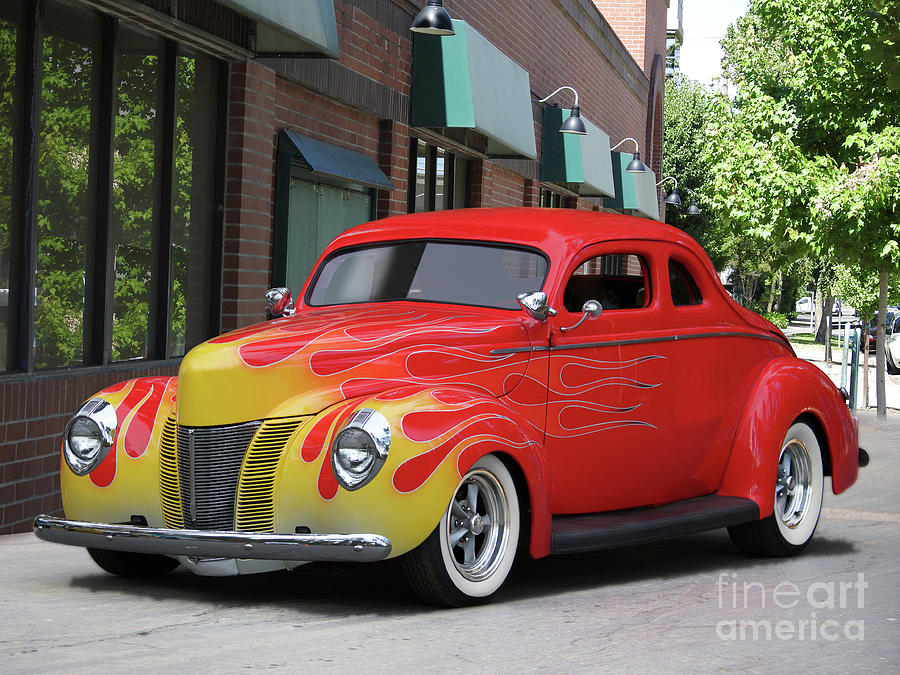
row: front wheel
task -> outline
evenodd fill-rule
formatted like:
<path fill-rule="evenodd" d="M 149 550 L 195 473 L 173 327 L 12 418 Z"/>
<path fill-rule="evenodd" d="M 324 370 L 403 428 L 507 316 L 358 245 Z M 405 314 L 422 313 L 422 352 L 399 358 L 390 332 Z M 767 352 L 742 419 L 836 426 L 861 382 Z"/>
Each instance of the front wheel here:
<path fill-rule="evenodd" d="M 795 423 L 788 431 L 783 443 L 778 462 L 775 486 L 775 502 L 773 514 L 765 519 L 729 528 L 729 535 L 736 546 L 746 553 L 776 557 L 784 557 L 798 554 L 807 546 L 816 528 L 821 510 L 823 496 L 824 478 L 822 456 L 818 440 L 813 430 L 806 423 Z"/>
<path fill-rule="evenodd" d="M 162 576 L 174 570 L 179 564 L 178 560 L 167 556 L 88 548 L 88 553 L 97 565 L 110 574 L 130 578 L 150 578 Z"/>
<path fill-rule="evenodd" d="M 407 581 L 419 597 L 432 604 L 454 607 L 474 604 L 488 598 L 500 588 L 512 567 L 518 543 L 520 518 L 516 488 L 509 471 L 499 458 L 488 455 L 478 460 L 462 479 L 457 487 L 446 511 L 435 529 L 423 543 L 403 558 L 403 570 Z"/>

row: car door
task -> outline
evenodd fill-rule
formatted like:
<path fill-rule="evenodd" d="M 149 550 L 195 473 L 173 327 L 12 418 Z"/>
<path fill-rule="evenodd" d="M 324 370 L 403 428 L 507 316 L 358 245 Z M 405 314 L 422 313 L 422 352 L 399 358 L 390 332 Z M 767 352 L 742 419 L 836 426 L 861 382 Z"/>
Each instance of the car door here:
<path fill-rule="evenodd" d="M 672 486 L 683 478 L 679 461 L 669 452 L 673 433 L 671 403 L 676 391 L 672 378 L 672 342 L 664 321 L 664 307 L 660 298 L 660 255 L 652 243 L 623 241 L 593 246 L 582 251 L 569 267 L 553 304 L 559 313 L 550 319 L 551 337 L 546 438 L 551 480 L 551 508 L 554 513 L 594 512 L 660 503 L 673 495 Z M 604 308 L 600 318 L 590 318 L 568 331 L 582 316 L 581 307 L 586 300 L 598 300 Z"/>

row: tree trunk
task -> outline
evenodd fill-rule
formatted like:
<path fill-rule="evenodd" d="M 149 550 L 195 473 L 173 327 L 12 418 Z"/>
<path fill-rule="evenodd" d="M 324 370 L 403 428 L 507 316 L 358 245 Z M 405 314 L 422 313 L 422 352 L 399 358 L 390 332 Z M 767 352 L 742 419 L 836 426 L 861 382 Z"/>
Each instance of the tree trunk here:
<path fill-rule="evenodd" d="M 771 278 L 769 292 L 769 297 L 767 305 L 767 313 L 771 313 L 773 311 L 773 307 L 775 303 L 776 290 L 776 286 L 777 276 L 772 273 Z"/>
<path fill-rule="evenodd" d="M 887 270 L 882 270 L 879 275 L 879 289 L 878 312 L 876 335 L 876 392 L 877 416 L 882 418 L 886 417 L 885 360 L 885 332 L 887 308 L 888 274 Z"/>
<path fill-rule="evenodd" d="M 817 294 L 817 308 L 821 308 L 817 316 L 815 342 L 821 344 L 826 344 L 826 335 L 828 327 L 827 317 L 829 317 L 831 313 L 834 301 L 834 297 L 829 290 L 828 295 L 823 299 L 820 294 Z"/>
<path fill-rule="evenodd" d="M 776 304 L 776 311 L 782 311 L 784 288 L 783 272 L 779 269 L 778 276 L 778 290 Z"/>

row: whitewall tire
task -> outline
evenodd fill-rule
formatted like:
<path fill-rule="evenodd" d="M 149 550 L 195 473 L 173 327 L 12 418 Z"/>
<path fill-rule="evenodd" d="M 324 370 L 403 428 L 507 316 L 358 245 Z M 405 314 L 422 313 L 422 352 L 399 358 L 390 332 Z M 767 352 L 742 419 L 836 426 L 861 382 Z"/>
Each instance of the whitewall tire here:
<path fill-rule="evenodd" d="M 509 470 L 499 458 L 490 455 L 480 458 L 460 481 L 443 516 L 435 529 L 423 543 L 403 559 L 404 573 L 414 591 L 427 602 L 447 606 L 460 606 L 474 604 L 493 595 L 506 580 L 515 558 L 519 538 L 520 516 L 516 487 Z"/>
<path fill-rule="evenodd" d="M 733 541 L 741 550 L 752 554 L 780 557 L 794 555 L 802 551 L 810 541 L 815 531 L 821 511 L 824 488 L 824 474 L 821 448 L 815 433 L 807 423 L 799 422 L 791 426 L 786 435 L 779 454 L 774 490 L 774 513 L 763 520 L 728 528 Z"/>

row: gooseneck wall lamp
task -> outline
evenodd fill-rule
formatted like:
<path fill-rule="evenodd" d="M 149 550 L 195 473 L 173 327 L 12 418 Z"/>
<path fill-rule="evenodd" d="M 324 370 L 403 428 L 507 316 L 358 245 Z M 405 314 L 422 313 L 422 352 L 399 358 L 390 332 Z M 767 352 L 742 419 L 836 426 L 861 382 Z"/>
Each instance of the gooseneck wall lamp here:
<path fill-rule="evenodd" d="M 537 103 L 544 103 L 561 91 L 565 89 L 571 91 L 575 97 L 575 102 L 571 110 L 570 116 L 565 120 L 559 130 L 560 133 L 584 135 L 588 134 L 585 125 L 580 116 L 580 107 L 577 100 L 579 100 L 577 91 L 572 86 L 562 86 L 546 97 L 533 101 Z"/>
<path fill-rule="evenodd" d="M 663 183 L 670 180 L 674 182 L 674 187 L 666 196 L 664 201 L 668 204 L 679 205 L 683 202 L 682 201 L 677 189 L 678 185 L 677 180 L 674 176 L 666 176 L 655 185 L 658 187 Z"/>
<path fill-rule="evenodd" d="M 410 27 L 410 31 L 419 33 L 442 36 L 456 35 L 455 34 L 451 18 L 446 10 L 443 6 L 443 0 L 428 0 L 427 4 L 418 13 Z"/>
<path fill-rule="evenodd" d="M 691 202 L 686 211 L 687 215 L 699 215 L 701 212 L 698 205 L 695 197 L 691 197 Z"/>
<path fill-rule="evenodd" d="M 637 139 L 627 137 L 609 149 L 612 151 L 627 141 L 633 142 L 635 146 L 635 150 L 633 154 L 633 158 L 626 168 L 626 172 L 631 173 L 645 173 L 649 171 L 648 167 L 641 161 Z"/>

